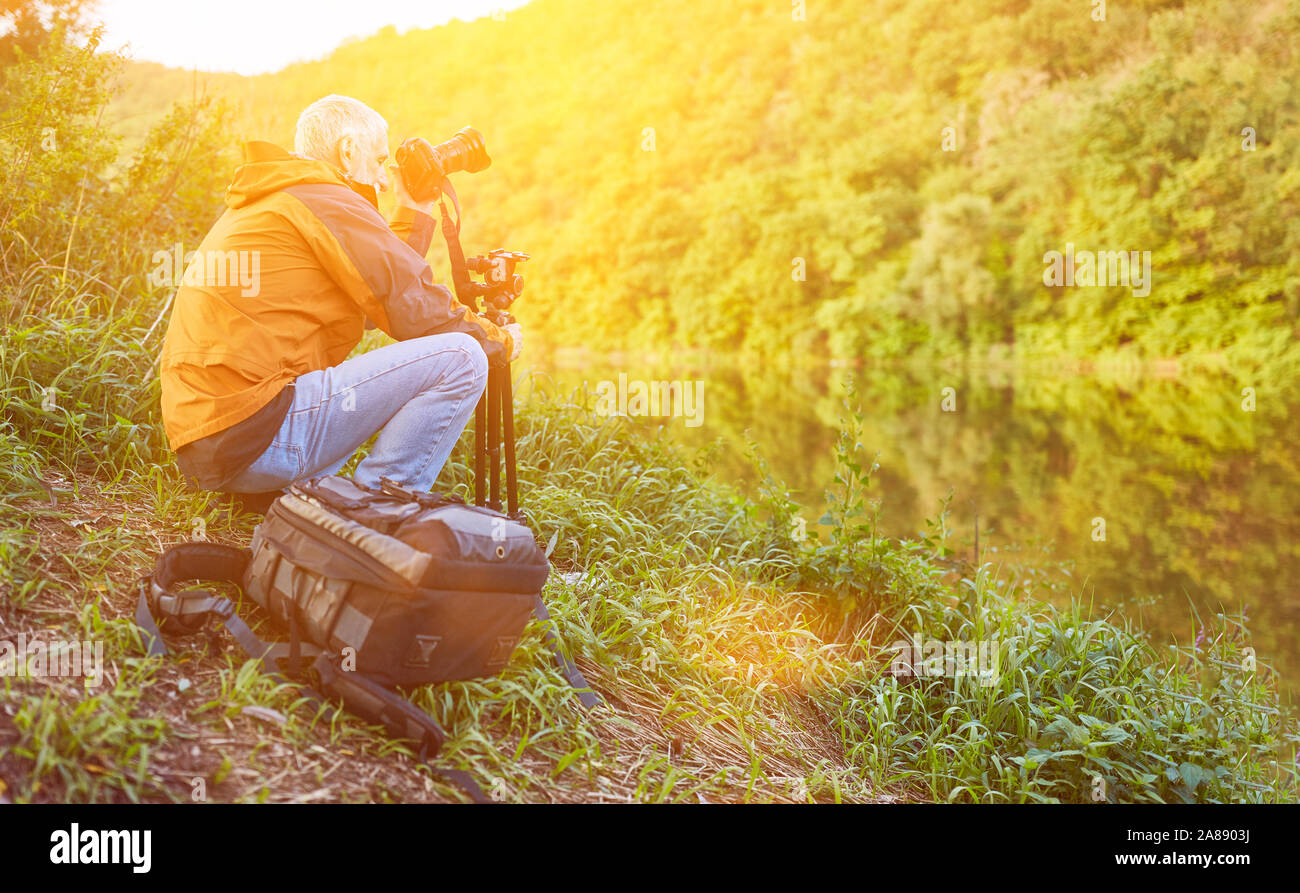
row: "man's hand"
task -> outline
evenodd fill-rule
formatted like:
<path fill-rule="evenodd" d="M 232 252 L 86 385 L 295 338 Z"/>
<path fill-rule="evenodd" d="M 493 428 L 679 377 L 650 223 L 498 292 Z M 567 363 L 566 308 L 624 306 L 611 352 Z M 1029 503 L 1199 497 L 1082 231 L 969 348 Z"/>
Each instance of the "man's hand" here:
<path fill-rule="evenodd" d="M 390 176 L 396 200 L 399 206 L 411 207 L 432 217 L 435 216 L 436 199 L 425 202 L 417 202 L 410 195 L 405 186 L 399 165 L 394 163 L 389 165 Z"/>
<path fill-rule="evenodd" d="M 510 335 L 513 347 L 512 353 L 507 362 L 514 362 L 521 354 L 523 338 L 521 325 L 518 322 L 509 324 L 504 327 L 504 331 Z"/>

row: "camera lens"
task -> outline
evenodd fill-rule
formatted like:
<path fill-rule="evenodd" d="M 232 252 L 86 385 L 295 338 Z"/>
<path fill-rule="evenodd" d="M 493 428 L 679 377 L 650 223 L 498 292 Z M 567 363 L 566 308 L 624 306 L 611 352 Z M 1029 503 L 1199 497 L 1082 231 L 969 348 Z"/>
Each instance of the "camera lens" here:
<path fill-rule="evenodd" d="M 482 135 L 473 127 L 466 127 L 457 132 L 452 138 L 433 147 L 434 152 L 438 155 L 443 173 L 448 175 L 457 171 L 475 173 L 486 169 L 492 161 L 487 153 Z"/>

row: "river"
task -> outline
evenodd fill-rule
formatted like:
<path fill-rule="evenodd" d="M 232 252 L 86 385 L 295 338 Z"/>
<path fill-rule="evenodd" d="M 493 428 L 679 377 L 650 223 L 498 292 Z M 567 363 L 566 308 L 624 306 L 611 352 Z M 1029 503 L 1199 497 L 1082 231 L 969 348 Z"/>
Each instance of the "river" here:
<path fill-rule="evenodd" d="M 973 555 L 975 518 L 978 513 L 981 559 L 1030 579 L 1029 570 L 1059 584 L 1036 593 L 1056 603 L 1080 597 L 1096 616 L 1127 615 L 1149 631 L 1154 644 L 1190 643 L 1215 612 L 1244 613 L 1258 659 L 1280 674 L 1282 690 L 1293 697 L 1300 679 L 1296 642 L 1300 641 L 1300 404 L 1295 387 L 1273 381 L 1248 393 L 1225 379 L 1169 373 L 1129 376 L 898 368 L 812 368 L 712 360 L 687 364 L 669 359 L 597 359 L 553 353 L 532 356 L 515 373 L 539 372 L 519 388 L 586 389 L 601 394 L 635 393 L 638 382 L 680 381 L 693 384 L 687 415 L 636 419 L 637 426 L 665 425 L 689 448 L 719 442 L 712 469 L 719 478 L 748 489 L 756 477 L 745 455 L 749 437 L 756 441 L 774 472 L 799 497 L 811 525 L 823 514 L 823 491 L 833 481 L 833 449 L 847 400 L 863 413 L 865 451 L 879 456 L 874 482 L 881 531 L 893 537 L 917 537 L 950 491 L 950 548 Z"/>

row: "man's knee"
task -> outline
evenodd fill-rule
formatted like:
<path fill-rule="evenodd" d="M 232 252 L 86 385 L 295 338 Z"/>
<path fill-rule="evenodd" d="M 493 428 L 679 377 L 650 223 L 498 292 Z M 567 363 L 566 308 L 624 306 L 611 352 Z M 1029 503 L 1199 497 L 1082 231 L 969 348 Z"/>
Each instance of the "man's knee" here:
<path fill-rule="evenodd" d="M 465 381 L 465 393 L 475 396 L 482 393 L 486 386 L 488 374 L 488 360 L 482 347 L 476 339 L 466 333 L 449 333 L 446 337 L 449 344 L 461 358 L 459 365 L 460 375 L 454 377 Z"/>

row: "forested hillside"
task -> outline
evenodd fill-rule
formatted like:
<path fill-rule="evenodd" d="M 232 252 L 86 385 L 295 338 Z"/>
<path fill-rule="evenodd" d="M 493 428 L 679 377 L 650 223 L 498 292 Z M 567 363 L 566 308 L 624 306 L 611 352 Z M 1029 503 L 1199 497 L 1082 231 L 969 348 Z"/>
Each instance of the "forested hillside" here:
<path fill-rule="evenodd" d="M 521 368 L 516 394 L 519 483 L 529 522 L 554 567 L 545 594 L 556 632 L 605 703 L 583 710 L 534 623 L 501 676 L 424 686 L 410 693 L 449 733 L 438 760 L 479 777 L 494 799 L 519 802 L 1296 801 L 1296 735 L 1283 671 L 1297 621 L 1279 591 L 1293 576 L 1295 525 L 1285 496 L 1299 479 L 1287 379 L 1260 370 L 1295 370 L 1295 108 L 1291 46 L 1300 29 L 1300 1 L 1248 10 L 1203 2 L 1190 10 L 1118 3 L 1094 23 L 1087 2 L 827 4 L 716 4 L 540 1 L 504 17 L 348 43 L 327 60 L 256 78 L 196 75 L 122 60 L 75 20 L 84 0 L 4 2 L 0 16 L 0 647 L 16 642 L 95 642 L 105 665 L 84 679 L 5 665 L 0 693 L 0 802 L 419 801 L 459 798 L 406 744 L 265 674 L 223 634 L 172 637 L 175 656 L 148 658 L 136 620 L 141 580 L 162 547 L 195 538 L 246 546 L 261 514 L 183 482 L 162 430 L 157 362 L 173 288 L 155 281 L 156 254 L 195 248 L 217 215 L 241 137 L 289 142 L 298 109 L 329 91 L 358 95 L 390 118 L 393 134 L 444 139 L 467 123 L 482 129 L 496 164 L 486 173 L 458 176 L 471 251 L 503 245 L 534 253 L 519 312 L 535 344 L 653 349 L 669 378 L 695 364 L 710 393 L 706 449 L 686 449 L 658 418 L 605 416 L 557 383 L 559 362 Z M 1081 533 L 1099 513 L 1111 518 L 1111 544 L 1147 540 L 1159 573 L 1109 552 L 1094 579 L 1150 600 L 1190 580 L 1227 604 L 1170 648 L 1084 590 L 1041 578 L 988 534 L 1033 512 Z M 847 357 L 1185 358 L 1257 385 L 1260 411 L 1239 409 L 1240 384 L 1187 373 L 1138 387 L 1032 375 L 1006 364 L 909 378 L 883 366 L 856 370 L 856 394 L 774 361 Z M 1043 255 L 1069 247 L 1152 252 L 1152 289 L 1044 288 Z M 894 666 L 895 643 L 926 640 L 992 645 L 992 675 Z M 1035 496 L 980 500 L 976 542 L 967 550 L 943 495 L 967 469 Z M 465 431 L 438 489 L 470 495 L 472 433 Z M 768 462 L 774 459 L 820 490 L 819 521 Z M 760 362 L 676 356 L 686 346 L 763 352 Z M 732 474 L 717 457 L 752 431 L 754 455 Z M 933 392 L 949 379 L 960 390 L 960 412 L 944 413 Z M 915 514 L 924 531 L 895 537 L 884 523 Z M 583 375 L 627 375 L 590 356 Z M 980 386 L 976 373 L 1017 385 Z"/>
<path fill-rule="evenodd" d="M 400 35 L 391 30 L 344 46 L 327 59 L 251 79 L 222 74 L 207 86 L 239 106 L 231 139 L 257 137 L 290 144 L 297 111 L 327 91 L 356 95 L 389 118 L 394 143 L 411 134 L 441 140 L 468 123 L 484 132 L 494 167 L 456 180 L 467 210 L 466 245 L 475 250 L 504 245 L 533 253 L 522 320 L 552 343 L 602 348 L 676 345 L 796 356 L 895 357 L 920 353 L 988 358 L 1182 358 L 1187 364 L 1255 371 L 1300 369 L 1294 342 L 1300 305 L 1298 148 L 1300 4 L 1140 1 L 1099 6 L 1084 0 L 971 0 L 959 9 L 939 0 L 809 2 L 804 11 L 781 2 L 659 2 L 651 23 L 631 0 L 537 0 L 506 15 Z M 1045 287 L 1045 252 L 1076 250 L 1151 252 L 1151 287 Z M 118 127 L 129 136 L 202 80 L 154 70 L 127 80 Z"/>

